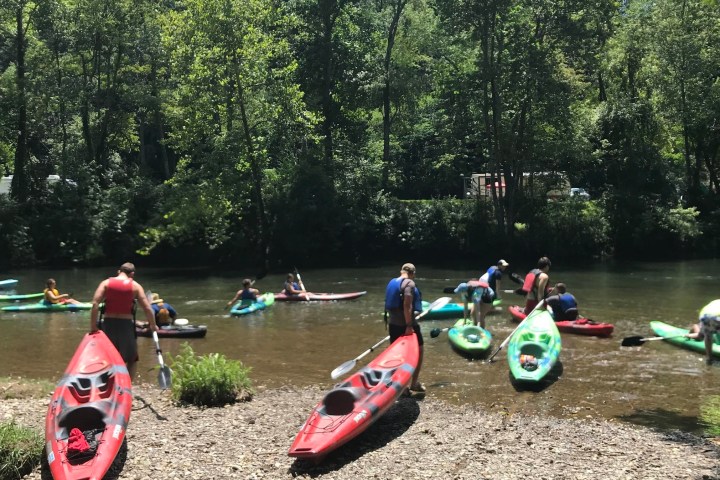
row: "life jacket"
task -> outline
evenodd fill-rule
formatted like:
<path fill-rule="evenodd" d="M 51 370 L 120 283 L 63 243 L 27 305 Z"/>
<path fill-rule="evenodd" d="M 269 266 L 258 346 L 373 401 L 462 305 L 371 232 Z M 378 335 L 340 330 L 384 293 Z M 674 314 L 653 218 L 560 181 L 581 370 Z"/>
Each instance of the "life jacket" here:
<path fill-rule="evenodd" d="M 170 314 L 168 310 L 169 309 L 162 307 L 158 312 L 156 317 L 156 321 L 157 323 L 162 325 L 166 325 L 170 323 Z"/>
<path fill-rule="evenodd" d="M 105 307 L 104 312 L 106 316 L 110 317 L 114 314 L 130 314 L 133 310 L 134 302 L 133 281 L 131 278 L 123 279 L 113 277 L 109 279 L 105 293 Z"/>
<path fill-rule="evenodd" d="M 491 289 L 496 290 L 497 287 L 496 282 L 496 272 L 500 269 L 496 266 L 491 266 L 486 272 L 486 273 L 481 276 L 479 280 L 488 284 Z"/>
<path fill-rule="evenodd" d="M 517 290 L 520 293 L 526 295 L 536 289 L 536 282 L 538 277 L 542 271 L 536 268 L 530 271 L 526 276 L 524 280 L 523 286 Z M 535 296 L 537 297 L 537 293 Z"/>
<path fill-rule="evenodd" d="M 466 292 L 466 297 L 469 302 L 472 301 L 473 295 L 478 288 L 486 289 L 490 288 L 489 287 L 488 283 L 481 278 L 480 280 L 471 280 L 466 283 L 467 288 Z"/>
<path fill-rule="evenodd" d="M 296 294 L 291 293 L 288 287 L 289 283 L 289 282 L 286 281 L 285 284 L 285 291 L 286 295 L 294 295 Z M 298 283 L 294 282 L 291 285 L 293 290 L 300 290 Z"/>
<path fill-rule="evenodd" d="M 385 305 L 385 310 L 388 311 L 392 309 L 399 309 L 403 307 L 404 301 L 403 291 L 406 284 L 410 279 L 400 277 L 390 280 L 386 288 Z M 413 311 L 422 311 L 422 295 L 416 285 L 413 292 Z"/>
<path fill-rule="evenodd" d="M 577 303 L 575 297 L 570 294 L 567 293 L 563 294 L 558 295 L 560 301 L 560 305 L 563 312 L 566 312 L 571 309 L 577 309 Z"/>
<path fill-rule="evenodd" d="M 59 295 L 59 290 L 55 289 L 44 288 L 45 300 L 45 302 L 49 304 L 57 304 L 61 302 L 58 299 L 52 300 L 49 299 L 47 295 L 48 291 L 49 291 L 56 297 L 60 296 Z"/>
<path fill-rule="evenodd" d="M 248 289 L 244 289 L 241 294 L 240 298 L 242 299 L 240 300 L 248 300 L 253 301 L 253 302 L 257 300 L 257 296 L 255 293 Z"/>

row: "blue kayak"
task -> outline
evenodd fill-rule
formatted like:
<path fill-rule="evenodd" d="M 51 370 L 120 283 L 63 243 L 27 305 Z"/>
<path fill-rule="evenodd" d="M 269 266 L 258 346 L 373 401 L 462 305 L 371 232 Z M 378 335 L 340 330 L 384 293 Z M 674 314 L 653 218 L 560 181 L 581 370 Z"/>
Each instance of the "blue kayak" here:
<path fill-rule="evenodd" d="M 10 290 L 15 289 L 18 283 L 18 280 L 14 279 L 6 279 L 8 280 L 4 280 L 0 281 L 0 290 Z"/>
<path fill-rule="evenodd" d="M 244 315 L 252 313 L 256 311 L 262 310 L 269 306 L 273 304 L 275 300 L 273 293 L 266 293 L 266 294 L 259 296 L 255 302 L 248 304 L 243 305 L 242 302 L 238 302 L 230 311 L 230 315 L 237 316 Z"/>

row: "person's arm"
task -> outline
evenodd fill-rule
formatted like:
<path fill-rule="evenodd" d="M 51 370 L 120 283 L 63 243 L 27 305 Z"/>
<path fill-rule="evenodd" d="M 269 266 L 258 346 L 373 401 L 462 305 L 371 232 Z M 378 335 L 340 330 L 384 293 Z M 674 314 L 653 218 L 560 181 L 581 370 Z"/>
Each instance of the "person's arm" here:
<path fill-rule="evenodd" d="M 540 276 L 538 280 L 538 299 L 540 300 L 544 298 L 548 295 L 547 288 L 549 277 L 548 275 L 543 273 Z"/>
<path fill-rule="evenodd" d="M 242 293 L 242 290 L 238 290 L 232 300 L 227 303 L 225 308 L 231 307 L 234 303 L 238 300 Z"/>
<path fill-rule="evenodd" d="M 165 304 L 171 319 L 173 320 L 173 323 L 175 321 L 177 317 L 177 313 L 175 309 L 169 304 Z"/>
<path fill-rule="evenodd" d="M 410 334 L 414 332 L 413 327 L 413 300 L 412 289 L 410 294 L 404 293 L 403 304 L 403 309 L 406 326 L 405 335 Z"/>
<path fill-rule="evenodd" d="M 56 295 L 51 291 L 53 290 L 48 289 L 45 293 L 45 297 L 49 302 L 54 303 L 60 300 L 69 296 L 68 294 L 62 294 Z"/>
<path fill-rule="evenodd" d="M 156 325 L 154 312 L 142 286 L 138 282 L 133 282 L 133 286 L 135 293 L 136 297 L 135 297 L 141 307 L 145 313 L 147 322 L 149 327 L 152 331 L 157 331 L 158 329 L 157 325 Z"/>
<path fill-rule="evenodd" d="M 92 303 L 90 325 L 90 332 L 92 333 L 98 331 L 99 305 L 104 298 L 107 284 L 106 280 L 99 284 L 93 296 Z"/>

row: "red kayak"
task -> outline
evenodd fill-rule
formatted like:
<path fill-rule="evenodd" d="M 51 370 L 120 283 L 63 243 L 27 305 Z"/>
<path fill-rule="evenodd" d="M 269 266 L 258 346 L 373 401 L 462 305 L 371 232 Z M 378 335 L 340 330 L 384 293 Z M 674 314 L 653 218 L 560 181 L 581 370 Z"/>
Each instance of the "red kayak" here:
<path fill-rule="evenodd" d="M 131 380 L 124 361 L 112 343 L 102 331 L 86 334 L 77 349 L 56 388 L 48 408 L 45 431 L 47 461 L 54 480 L 99 480 L 103 478 L 117 455 L 124 438 L 131 411 L 132 399 Z"/>
<path fill-rule="evenodd" d="M 318 293 L 308 292 L 305 294 L 291 295 L 287 295 L 283 292 L 275 294 L 275 301 L 283 302 L 284 301 L 329 301 L 350 300 L 358 298 L 366 294 L 366 290 L 361 292 L 339 293 L 340 294 L 330 293 Z"/>
<path fill-rule="evenodd" d="M 329 453 L 359 435 L 387 411 L 410 384 L 419 360 L 419 348 L 415 334 L 400 337 L 396 341 L 365 367 L 354 374 L 330 391 L 314 409 L 296 437 L 288 453 L 292 457 L 311 459 L 318 463 Z"/>
<path fill-rule="evenodd" d="M 607 323 L 599 323 L 583 317 L 573 320 L 556 321 L 555 324 L 560 332 L 571 333 L 592 336 L 610 336 L 614 329 L 614 325 Z M 516 305 L 507 307 L 515 321 L 522 321 L 526 316 L 524 312 L 524 307 Z"/>

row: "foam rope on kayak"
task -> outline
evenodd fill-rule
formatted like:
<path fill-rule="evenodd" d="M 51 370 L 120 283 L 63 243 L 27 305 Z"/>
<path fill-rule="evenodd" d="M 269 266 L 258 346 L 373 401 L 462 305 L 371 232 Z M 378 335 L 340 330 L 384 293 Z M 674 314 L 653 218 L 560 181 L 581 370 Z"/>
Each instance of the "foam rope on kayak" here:
<path fill-rule="evenodd" d="M 390 339 L 390 336 L 388 335 L 354 359 L 347 361 L 334 369 L 331 373 L 331 378 L 336 379 L 353 369 L 358 361 L 378 347 L 386 341 Z M 420 318 L 433 309 L 440 308 L 448 303 L 452 299 L 449 297 L 441 297 L 430 304 L 428 308 L 415 317 L 416 320 Z"/>

